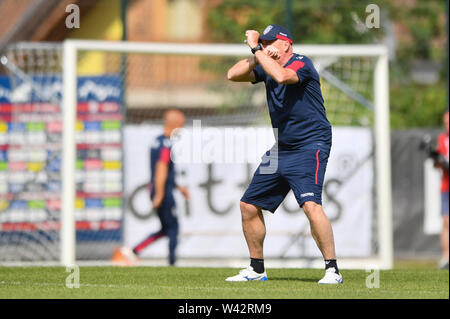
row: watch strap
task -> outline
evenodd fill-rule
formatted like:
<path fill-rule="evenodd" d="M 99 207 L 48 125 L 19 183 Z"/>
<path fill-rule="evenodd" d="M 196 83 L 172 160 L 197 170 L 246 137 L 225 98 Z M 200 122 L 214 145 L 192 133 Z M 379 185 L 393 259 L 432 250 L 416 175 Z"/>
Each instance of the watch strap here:
<path fill-rule="evenodd" d="M 255 53 L 255 52 L 259 50 L 263 50 L 262 44 L 261 43 L 257 43 L 259 44 L 253 48 L 251 48 L 251 51 L 254 55 Z"/>

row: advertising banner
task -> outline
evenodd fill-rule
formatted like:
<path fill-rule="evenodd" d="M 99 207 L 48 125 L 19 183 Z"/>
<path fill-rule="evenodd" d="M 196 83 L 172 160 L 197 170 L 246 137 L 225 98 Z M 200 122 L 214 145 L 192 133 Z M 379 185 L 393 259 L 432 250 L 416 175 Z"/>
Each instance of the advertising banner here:
<path fill-rule="evenodd" d="M 60 103 L 61 99 L 62 81 L 60 76 L 35 76 L 25 79 L 0 76 L 0 231 L 4 232 L 4 239 L 7 233 L 39 231 L 59 231 L 59 216 L 61 208 L 61 184 L 62 116 Z M 77 85 L 78 94 L 76 128 L 75 136 L 77 144 L 76 175 L 76 200 L 75 211 L 77 234 L 77 239 L 119 241 L 121 233 L 122 207 L 122 129 L 121 90 L 120 77 L 115 75 L 79 77 Z"/>
<path fill-rule="evenodd" d="M 225 128 L 196 127 L 195 123 L 181 132 L 172 153 L 176 161 L 177 183 L 189 187 L 190 200 L 186 202 L 179 192 L 175 191 L 180 229 L 179 245 L 177 251 L 179 257 L 203 258 L 207 257 L 230 258 L 248 257 L 248 251 L 242 231 L 239 202 L 256 168 L 265 152 L 271 148 L 274 142 L 274 133 L 270 127 L 248 128 L 231 127 Z M 323 207 L 332 223 L 335 237 L 337 254 L 341 257 L 355 257 L 370 256 L 371 250 L 374 179 L 373 176 L 372 139 L 370 129 L 335 127 L 333 131 L 333 144 L 325 177 L 323 196 Z M 156 137 L 162 133 L 162 127 L 151 125 L 131 125 L 124 128 L 125 179 L 126 207 L 124 231 L 124 244 L 132 247 L 160 228 L 160 222 L 152 210 L 147 184 L 150 178 L 150 167 L 149 156 L 150 148 Z M 308 220 L 298 205 L 291 191 L 274 214 L 264 211 L 267 233 L 265 241 L 265 256 L 269 258 L 288 257 L 319 257 L 320 253 L 311 235 Z M 168 253 L 168 238 L 162 238 L 142 252 L 142 257 L 165 257 Z M 200 129 L 202 133 L 200 137 L 194 131 Z"/>

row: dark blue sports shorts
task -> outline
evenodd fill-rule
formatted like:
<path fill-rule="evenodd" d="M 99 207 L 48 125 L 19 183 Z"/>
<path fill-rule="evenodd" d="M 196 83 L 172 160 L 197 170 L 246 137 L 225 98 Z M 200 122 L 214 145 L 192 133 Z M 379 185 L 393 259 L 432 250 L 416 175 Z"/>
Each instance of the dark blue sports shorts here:
<path fill-rule="evenodd" d="M 322 191 L 324 178 L 330 150 L 330 147 L 314 145 L 315 146 L 308 146 L 298 150 L 279 150 L 263 156 L 262 162 L 258 167 L 254 174 L 251 182 L 240 201 L 257 206 L 274 213 L 291 188 L 300 207 L 307 201 L 312 201 L 322 205 Z"/>

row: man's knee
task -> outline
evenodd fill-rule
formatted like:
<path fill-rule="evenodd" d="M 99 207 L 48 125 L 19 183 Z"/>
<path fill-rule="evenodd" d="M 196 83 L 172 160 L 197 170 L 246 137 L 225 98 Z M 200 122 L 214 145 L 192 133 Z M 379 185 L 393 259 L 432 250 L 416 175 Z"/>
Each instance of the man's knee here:
<path fill-rule="evenodd" d="M 313 201 L 306 201 L 302 206 L 303 209 L 306 214 L 313 214 L 316 212 L 321 212 L 322 210 L 322 206 L 319 204 Z"/>
<path fill-rule="evenodd" d="M 243 221 L 244 220 L 251 219 L 257 216 L 258 214 L 259 208 L 256 206 L 252 204 L 246 203 L 241 201 L 240 204 L 240 208 Z"/>

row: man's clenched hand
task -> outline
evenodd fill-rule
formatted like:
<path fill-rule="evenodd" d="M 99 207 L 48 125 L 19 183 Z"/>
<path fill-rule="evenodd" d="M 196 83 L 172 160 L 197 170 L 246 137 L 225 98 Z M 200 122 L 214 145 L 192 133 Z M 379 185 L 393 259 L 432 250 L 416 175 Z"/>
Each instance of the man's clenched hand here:
<path fill-rule="evenodd" d="M 258 45 L 259 37 L 259 32 L 258 32 L 254 30 L 247 30 L 245 33 L 245 34 L 247 38 L 247 43 L 251 49 Z"/>
<path fill-rule="evenodd" d="M 270 45 L 266 47 L 263 52 L 269 56 L 276 60 L 280 59 L 280 54 L 279 50 L 275 47 L 271 45 Z"/>

